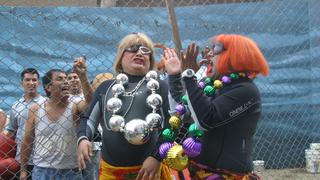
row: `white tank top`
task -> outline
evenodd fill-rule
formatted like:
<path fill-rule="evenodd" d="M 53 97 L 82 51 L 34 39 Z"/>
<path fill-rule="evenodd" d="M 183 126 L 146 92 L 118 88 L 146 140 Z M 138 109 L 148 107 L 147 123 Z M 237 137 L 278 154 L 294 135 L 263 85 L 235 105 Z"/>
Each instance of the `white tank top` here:
<path fill-rule="evenodd" d="M 73 103 L 69 103 L 63 115 L 55 122 L 50 121 L 47 116 L 45 109 L 44 102 L 38 111 L 38 116 L 39 118 L 35 125 L 34 155 L 33 160 L 34 165 L 41 167 L 45 167 L 59 169 L 70 169 L 77 168 L 77 143 L 76 128 L 73 122 L 72 109 Z"/>

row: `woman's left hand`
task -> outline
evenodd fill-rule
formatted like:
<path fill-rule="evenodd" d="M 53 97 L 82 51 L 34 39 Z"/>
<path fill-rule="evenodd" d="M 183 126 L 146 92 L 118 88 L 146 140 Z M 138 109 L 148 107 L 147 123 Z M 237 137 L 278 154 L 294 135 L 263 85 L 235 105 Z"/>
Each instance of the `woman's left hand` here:
<path fill-rule="evenodd" d="M 160 163 L 158 160 L 153 157 L 149 156 L 143 163 L 143 164 L 140 170 L 136 179 L 137 180 L 141 180 L 139 179 L 146 180 L 152 180 L 156 179 L 156 180 L 160 179 L 159 175 Z"/>

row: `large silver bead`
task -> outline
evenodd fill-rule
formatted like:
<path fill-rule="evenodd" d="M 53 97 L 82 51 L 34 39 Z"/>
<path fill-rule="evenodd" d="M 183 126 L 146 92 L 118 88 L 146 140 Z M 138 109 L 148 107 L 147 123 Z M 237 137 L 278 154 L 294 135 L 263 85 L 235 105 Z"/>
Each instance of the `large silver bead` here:
<path fill-rule="evenodd" d="M 129 80 L 127 75 L 123 73 L 121 73 L 116 76 L 116 81 L 119 85 L 119 83 L 124 84 L 126 84 L 128 81 Z"/>
<path fill-rule="evenodd" d="M 161 107 L 162 103 L 162 97 L 158 94 L 152 94 L 148 96 L 146 100 L 148 105 L 152 108 L 155 109 L 159 109 Z"/>
<path fill-rule="evenodd" d="M 162 117 L 157 113 L 149 113 L 146 117 L 145 119 L 150 129 L 152 129 L 158 127 L 159 123 L 160 122 L 161 122 Z"/>
<path fill-rule="evenodd" d="M 152 79 L 150 80 L 149 80 L 147 84 L 147 88 L 153 91 L 158 90 L 160 85 L 159 86 L 159 82 L 157 80 L 153 79 Z"/>
<path fill-rule="evenodd" d="M 156 71 L 152 70 L 150 71 L 145 75 L 147 76 L 145 76 L 148 81 L 152 79 L 158 79 L 158 73 Z"/>
<path fill-rule="evenodd" d="M 121 84 L 116 84 L 112 86 L 112 91 L 113 95 L 117 96 L 122 95 L 125 91 L 125 89 L 123 85 Z"/>
<path fill-rule="evenodd" d="M 117 132 L 121 131 L 121 129 L 123 129 L 125 125 L 125 121 L 123 117 L 118 115 L 112 115 L 112 116 L 109 120 L 109 127 L 112 131 Z"/>
<path fill-rule="evenodd" d="M 149 130 L 147 122 L 143 120 L 139 119 L 134 119 L 125 124 L 124 132 L 124 136 L 129 143 L 136 145 L 141 145 L 146 143 L 150 138 L 150 130 Z"/>
<path fill-rule="evenodd" d="M 122 106 L 122 102 L 119 98 L 115 97 L 110 98 L 107 102 L 107 110 L 113 113 L 114 113 L 118 112 L 121 108 Z"/>

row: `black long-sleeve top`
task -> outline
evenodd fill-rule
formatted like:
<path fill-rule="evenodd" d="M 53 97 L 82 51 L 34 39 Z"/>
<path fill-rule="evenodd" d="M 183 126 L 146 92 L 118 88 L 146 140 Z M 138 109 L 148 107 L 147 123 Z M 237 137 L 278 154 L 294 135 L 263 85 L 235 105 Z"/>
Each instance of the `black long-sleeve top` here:
<path fill-rule="evenodd" d="M 203 90 L 199 88 L 195 79 L 185 77 L 182 81 L 188 97 L 188 106 L 191 112 L 193 118 L 200 128 L 205 130 L 204 136 L 200 139 L 202 143 L 202 151 L 200 155 L 193 160 L 197 162 L 208 166 L 214 169 L 225 169 L 236 172 L 245 173 L 252 171 L 252 161 L 253 137 L 256 130 L 257 123 L 260 117 L 261 111 L 261 101 L 259 91 L 253 81 L 247 78 L 240 78 L 236 80 L 232 80 L 231 84 L 224 85 L 221 90 L 220 88 L 212 98 L 204 95 Z M 174 93 L 176 87 L 180 87 L 180 75 L 173 76 L 169 76 L 169 81 L 170 93 L 176 95 L 179 93 Z"/>
<path fill-rule="evenodd" d="M 123 132 L 114 132 L 108 129 L 106 125 L 112 114 L 106 110 L 106 105 L 105 98 L 107 100 L 113 97 L 111 88 L 114 83 L 114 80 L 107 80 L 100 85 L 97 89 L 87 111 L 84 117 L 80 119 L 80 123 L 78 131 L 78 136 L 79 140 L 84 137 L 92 140 L 94 132 L 95 132 L 99 123 L 101 123 L 103 131 L 102 136 L 102 159 L 114 166 L 131 166 L 142 165 L 143 161 L 149 156 L 153 156 L 160 160 L 159 157 L 158 148 L 161 143 L 160 129 L 152 131 L 151 136 L 148 142 L 142 145 L 134 145 L 129 143 L 125 138 Z M 123 104 L 121 110 L 115 114 L 122 115 L 126 114 L 124 118 L 126 122 L 138 118 L 144 120 L 147 115 L 152 112 L 152 108 L 146 104 L 146 98 L 152 93 L 146 86 L 147 80 L 137 90 L 134 96 L 119 96 Z M 168 100 L 168 86 L 166 82 L 159 80 L 160 85 L 160 89 L 156 91 L 163 99 L 162 107 L 157 111 L 162 117 L 162 127 L 168 127 L 168 121 L 169 115 L 168 111 L 169 107 Z M 136 76 L 128 75 L 130 81 L 124 86 L 127 92 L 135 88 L 143 76 Z M 105 115 L 105 122 L 103 117 Z"/>

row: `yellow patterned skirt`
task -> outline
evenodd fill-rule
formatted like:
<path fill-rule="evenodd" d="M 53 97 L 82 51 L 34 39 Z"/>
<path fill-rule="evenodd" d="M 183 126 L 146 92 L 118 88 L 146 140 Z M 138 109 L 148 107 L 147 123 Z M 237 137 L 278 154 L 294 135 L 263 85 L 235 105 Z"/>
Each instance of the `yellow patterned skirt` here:
<path fill-rule="evenodd" d="M 194 180 L 216 179 L 223 180 L 261 180 L 261 179 L 257 174 L 253 173 L 247 173 L 245 174 L 237 173 L 222 169 L 212 169 L 209 167 L 193 161 L 191 161 L 189 165 L 189 169 L 191 174 L 191 179 Z"/>
<path fill-rule="evenodd" d="M 142 166 L 121 167 L 116 167 L 109 164 L 103 160 L 101 158 L 100 165 L 100 174 L 99 179 L 102 180 L 135 180 L 135 179 L 137 176 L 139 171 Z M 171 176 L 170 171 L 168 167 L 162 163 L 161 164 L 160 169 L 158 173 L 160 173 L 160 179 L 163 180 L 170 180 L 171 178 Z"/>

